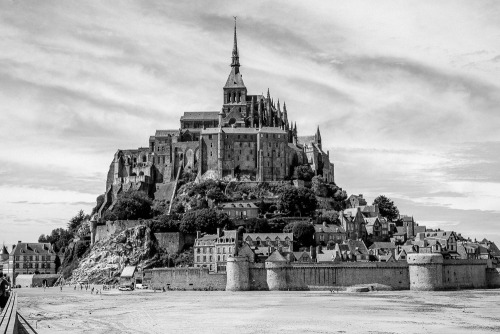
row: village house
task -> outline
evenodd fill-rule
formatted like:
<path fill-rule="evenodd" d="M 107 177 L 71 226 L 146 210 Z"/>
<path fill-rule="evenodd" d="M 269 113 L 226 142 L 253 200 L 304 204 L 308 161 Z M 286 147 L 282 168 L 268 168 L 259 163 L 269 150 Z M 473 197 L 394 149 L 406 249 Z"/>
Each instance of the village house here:
<path fill-rule="evenodd" d="M 57 255 L 50 243 L 26 243 L 19 241 L 13 248 L 9 255 L 9 260 L 3 264 L 3 274 L 8 276 L 15 285 L 15 279 L 18 274 L 55 274 L 57 269 L 56 264 Z"/>
<path fill-rule="evenodd" d="M 382 235 L 382 225 L 380 222 L 378 217 L 371 217 L 369 218 L 364 218 L 367 235 L 368 238 L 372 240 L 381 240 L 388 235 Z"/>
<path fill-rule="evenodd" d="M 236 230 L 226 231 L 227 230 L 222 231 L 219 227 L 216 234 L 208 234 L 203 236 L 202 237 L 198 231 L 193 250 L 194 252 L 194 267 L 205 268 L 212 272 L 225 272 L 227 259 L 229 255 L 233 254 L 235 250 L 237 241 Z"/>
<path fill-rule="evenodd" d="M 341 243 L 346 240 L 346 233 L 343 227 L 338 225 L 332 224 L 328 224 L 324 221 L 323 224 L 315 224 L 314 227 L 315 230 L 314 239 L 317 245 L 326 246 L 331 245 L 332 247 L 336 243 Z"/>
<path fill-rule="evenodd" d="M 370 255 L 374 257 L 377 261 L 383 262 L 387 262 L 391 257 L 395 259 L 396 257 L 396 245 L 390 242 L 374 242 L 369 248 Z"/>
<path fill-rule="evenodd" d="M 251 218 L 258 218 L 259 209 L 254 203 L 248 202 L 234 202 L 232 203 L 221 203 L 220 206 L 222 212 L 227 214 L 230 218 L 235 220 Z"/>
<path fill-rule="evenodd" d="M 367 234 L 366 230 L 364 217 L 359 208 L 354 209 L 354 211 L 350 210 L 341 211 L 339 217 L 340 222 L 346 233 L 346 239 L 365 239 Z"/>

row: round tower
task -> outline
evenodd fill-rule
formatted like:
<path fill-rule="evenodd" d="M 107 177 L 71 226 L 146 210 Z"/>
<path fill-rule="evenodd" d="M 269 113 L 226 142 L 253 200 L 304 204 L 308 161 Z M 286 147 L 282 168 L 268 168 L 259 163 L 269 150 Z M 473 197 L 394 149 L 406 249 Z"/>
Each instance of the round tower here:
<path fill-rule="evenodd" d="M 270 291 L 287 290 L 290 288 L 287 277 L 287 269 L 291 267 L 289 263 L 285 261 L 266 261 L 265 266 L 267 273 L 267 283 Z"/>
<path fill-rule="evenodd" d="M 229 256 L 227 260 L 226 269 L 227 280 L 226 285 L 226 291 L 246 291 L 250 289 L 249 266 L 249 262 L 247 257 L 241 256 Z"/>
<path fill-rule="evenodd" d="M 413 254 L 408 254 L 407 261 L 409 265 L 410 290 L 425 291 L 440 290 L 443 286 L 443 257 L 441 254 L 433 253 L 417 253 Z"/>

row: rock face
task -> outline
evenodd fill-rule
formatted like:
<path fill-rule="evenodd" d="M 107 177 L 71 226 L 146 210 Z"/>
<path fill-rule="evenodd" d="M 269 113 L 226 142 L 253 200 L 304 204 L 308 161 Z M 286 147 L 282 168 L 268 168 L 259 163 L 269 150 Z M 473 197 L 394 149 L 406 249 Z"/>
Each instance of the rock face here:
<path fill-rule="evenodd" d="M 115 236 L 101 240 L 95 243 L 90 252 L 86 257 L 82 259 L 77 267 L 68 281 L 73 284 L 80 282 L 86 282 L 100 284 L 108 284 L 118 282 L 119 277 L 124 267 L 128 265 L 137 265 L 143 268 L 147 268 L 154 264 L 158 259 L 158 246 L 154 235 L 148 227 L 140 225 L 125 230 Z"/>

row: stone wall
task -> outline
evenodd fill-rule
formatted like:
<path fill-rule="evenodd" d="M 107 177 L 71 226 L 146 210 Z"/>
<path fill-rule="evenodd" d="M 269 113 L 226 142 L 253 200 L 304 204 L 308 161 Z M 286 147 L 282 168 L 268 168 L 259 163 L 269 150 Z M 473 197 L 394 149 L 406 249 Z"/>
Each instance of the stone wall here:
<path fill-rule="evenodd" d="M 486 275 L 487 287 L 490 288 L 500 288 L 500 268 L 488 268 L 486 271 Z"/>
<path fill-rule="evenodd" d="M 168 232 L 166 233 L 154 233 L 155 236 L 158 242 L 159 247 L 163 249 L 170 254 L 175 254 L 181 251 L 186 247 L 190 247 L 194 245 L 194 241 L 197 235 L 191 234 L 185 234 L 178 232 Z"/>
<path fill-rule="evenodd" d="M 96 242 L 108 238 L 121 232 L 129 228 L 136 227 L 134 226 L 142 225 L 142 221 L 134 220 L 118 220 L 116 221 L 108 221 L 103 225 L 98 225 L 95 227 L 95 231 L 90 231 L 94 233 L 94 238 L 91 238 Z"/>
<path fill-rule="evenodd" d="M 443 289 L 472 288 L 484 288 L 487 286 L 486 279 L 486 272 L 487 260 L 444 260 L 443 265 Z"/>
<path fill-rule="evenodd" d="M 154 268 L 156 269 L 145 270 L 145 275 L 151 277 L 150 286 L 155 289 L 160 289 L 169 287 L 173 288 L 190 290 L 197 289 L 208 289 L 225 290 L 226 286 L 226 274 L 209 273 L 208 269 L 202 268 Z"/>

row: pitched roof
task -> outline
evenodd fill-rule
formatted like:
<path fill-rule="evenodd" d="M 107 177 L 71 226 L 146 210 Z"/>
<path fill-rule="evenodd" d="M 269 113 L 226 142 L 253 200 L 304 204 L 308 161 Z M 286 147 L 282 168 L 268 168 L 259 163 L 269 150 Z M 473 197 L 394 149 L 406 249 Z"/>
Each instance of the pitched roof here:
<path fill-rule="evenodd" d="M 366 246 L 362 240 L 347 240 L 346 243 L 349 247 L 349 250 L 354 253 L 356 251 L 357 251 L 362 254 L 368 254 L 368 250 L 366 247 Z"/>
<path fill-rule="evenodd" d="M 36 255 L 55 254 L 50 244 L 51 243 L 27 243 L 19 242 L 15 247 L 11 253 L 11 255 Z"/>
<path fill-rule="evenodd" d="M 254 203 L 250 202 L 233 202 L 231 203 L 221 203 L 222 208 L 240 208 L 244 209 L 248 208 L 253 209 L 258 209 L 258 208 Z"/>
<path fill-rule="evenodd" d="M 156 130 L 155 135 L 153 138 L 156 137 L 164 137 L 177 135 L 179 134 L 179 130 Z"/>
<path fill-rule="evenodd" d="M 236 73 L 236 71 L 234 67 L 233 67 L 229 75 L 225 85 L 224 88 L 242 88 L 246 87 L 243 81 L 241 72 Z"/>
<path fill-rule="evenodd" d="M 317 261 L 320 262 L 328 262 L 333 261 L 334 256 L 335 254 L 335 250 L 323 250 L 322 252 L 317 254 L 316 257 Z"/>
<path fill-rule="evenodd" d="M 294 257 L 298 260 L 297 261 L 305 255 L 309 258 L 310 258 L 310 256 L 308 252 L 303 251 L 301 252 L 293 252 Z"/>
<path fill-rule="evenodd" d="M 394 249 L 396 248 L 395 244 L 394 244 L 390 242 L 375 242 L 368 248 L 371 249 L 377 249 L 381 248 Z"/>
<path fill-rule="evenodd" d="M 300 144 L 304 145 L 309 144 L 313 142 L 314 142 L 315 138 L 314 134 L 313 136 L 298 136 L 297 138 L 297 142 Z"/>
<path fill-rule="evenodd" d="M 328 224 L 325 226 L 322 224 L 315 224 L 314 226 L 316 234 L 317 233 L 345 233 L 344 227 L 333 224 Z"/>
<path fill-rule="evenodd" d="M 281 129 L 277 127 L 262 127 L 259 131 L 259 132 L 264 133 L 271 133 L 286 134 L 286 131 Z"/>
<path fill-rule="evenodd" d="M 200 241 L 214 241 L 218 238 L 217 234 L 208 234 L 203 236 L 200 238 L 196 240 Z"/>
<path fill-rule="evenodd" d="M 120 276 L 120 277 L 127 278 L 133 277 L 134 274 L 136 270 L 136 266 L 126 266 L 123 270 Z"/>
<path fill-rule="evenodd" d="M 278 236 L 280 240 L 284 240 L 288 237 L 291 240 L 293 240 L 293 233 L 245 233 L 243 234 L 243 238 L 244 242 L 249 236 L 254 242 L 257 238 L 260 238 L 260 240 L 265 240 L 269 237 L 270 239 L 274 241 Z"/>
<path fill-rule="evenodd" d="M 181 121 L 192 120 L 218 120 L 219 111 L 194 111 L 192 112 L 184 112 L 184 115 L 181 116 Z"/>
<path fill-rule="evenodd" d="M 287 262 L 286 258 L 277 250 L 275 250 L 266 260 L 266 262 Z"/>
<path fill-rule="evenodd" d="M 378 221 L 378 217 L 371 217 L 367 218 L 364 218 L 364 219 L 366 223 L 367 228 L 369 227 L 367 226 L 372 226 Z"/>
<path fill-rule="evenodd" d="M 9 253 L 6 247 L 5 246 L 4 244 L 0 252 L 0 255 L 9 255 Z"/>

